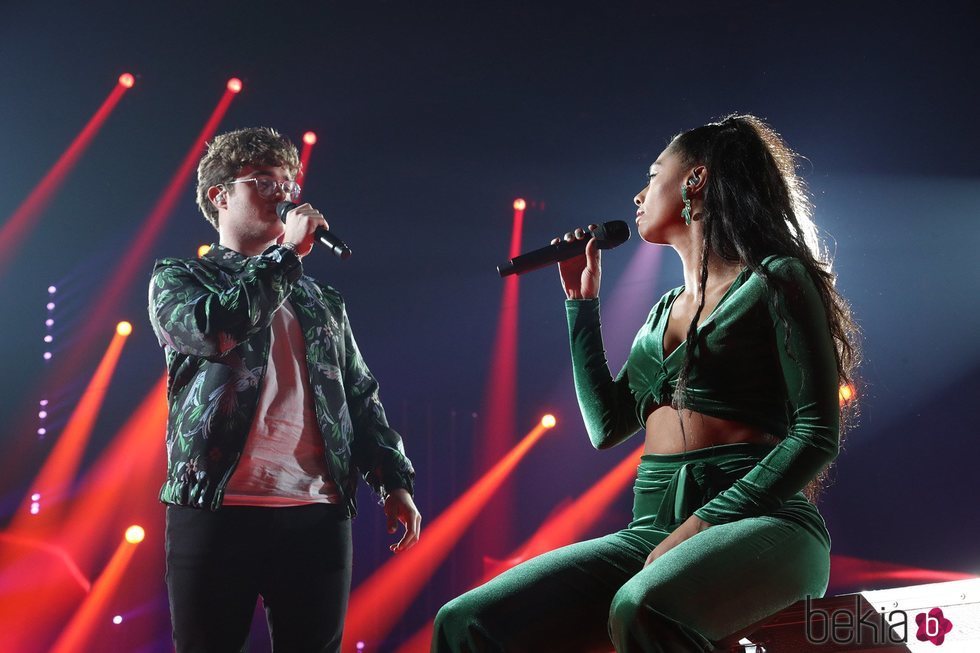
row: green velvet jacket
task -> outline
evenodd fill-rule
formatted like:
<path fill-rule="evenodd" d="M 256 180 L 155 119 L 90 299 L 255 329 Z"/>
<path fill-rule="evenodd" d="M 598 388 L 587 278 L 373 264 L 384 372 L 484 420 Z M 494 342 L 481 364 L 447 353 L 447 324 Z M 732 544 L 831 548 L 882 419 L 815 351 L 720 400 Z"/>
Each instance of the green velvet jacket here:
<path fill-rule="evenodd" d="M 698 328 L 698 339 L 684 405 L 695 412 L 752 425 L 780 439 L 778 445 L 746 475 L 694 513 L 709 524 L 721 524 L 747 517 L 771 514 L 803 488 L 839 454 L 840 413 L 835 347 L 818 290 L 801 262 L 793 258 L 770 256 L 760 264 L 770 273 L 772 286 L 747 268 L 737 277 L 716 307 Z M 634 340 L 626 365 L 614 380 L 610 375 L 601 338 L 598 299 L 566 301 L 576 392 L 590 438 L 596 449 L 614 446 L 643 428 L 650 413 L 658 406 L 670 405 L 686 351 L 685 342 L 665 357 L 662 343 L 672 304 L 684 287 L 669 291 L 655 306 Z"/>
<path fill-rule="evenodd" d="M 163 258 L 155 263 L 149 289 L 149 313 L 152 327 L 166 354 L 169 410 L 167 430 L 168 474 L 159 497 L 165 503 L 217 510 L 221 506 L 224 489 L 237 464 L 251 426 L 269 356 L 271 318 L 287 298 L 295 309 L 306 344 L 308 369 L 316 417 L 325 445 L 327 468 L 343 494 L 350 514 L 354 515 L 358 471 L 382 498 L 398 487 L 413 491 L 414 470 L 404 451 L 400 436 L 390 428 L 378 396 L 378 384 L 364 362 L 353 337 L 342 297 L 334 289 L 302 274 L 302 263 L 290 250 L 274 245 L 258 256 L 249 257 L 216 244 L 200 259 Z"/>

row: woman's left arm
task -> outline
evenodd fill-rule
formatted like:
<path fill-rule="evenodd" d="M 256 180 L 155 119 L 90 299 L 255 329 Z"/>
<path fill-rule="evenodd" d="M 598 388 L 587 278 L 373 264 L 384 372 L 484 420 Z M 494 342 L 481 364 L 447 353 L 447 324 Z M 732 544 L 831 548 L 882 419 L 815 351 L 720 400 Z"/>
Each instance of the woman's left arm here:
<path fill-rule="evenodd" d="M 840 424 L 839 383 L 834 342 L 829 329 L 826 313 L 818 292 L 805 267 L 797 259 L 780 259 L 770 268 L 779 286 L 775 291 L 779 309 L 770 302 L 770 312 L 775 328 L 776 343 L 790 411 L 788 432 L 781 442 L 746 475 L 694 513 L 709 524 L 719 524 L 772 512 L 786 500 L 807 486 L 838 454 Z"/>

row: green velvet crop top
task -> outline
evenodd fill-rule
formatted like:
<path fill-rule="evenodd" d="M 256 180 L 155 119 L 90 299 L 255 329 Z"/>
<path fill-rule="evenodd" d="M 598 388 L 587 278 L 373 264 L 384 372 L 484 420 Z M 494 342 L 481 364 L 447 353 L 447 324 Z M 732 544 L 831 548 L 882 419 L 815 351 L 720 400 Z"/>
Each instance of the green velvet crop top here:
<path fill-rule="evenodd" d="M 773 277 L 775 289 L 768 287 L 761 276 L 744 269 L 698 329 L 699 338 L 685 396 L 685 409 L 757 427 L 782 440 L 752 471 L 695 513 L 713 525 L 769 512 L 807 485 L 838 453 L 839 434 L 838 378 L 834 346 L 821 299 L 804 266 L 797 259 L 770 257 L 761 262 Z M 598 299 L 566 301 L 576 393 L 590 439 L 596 448 L 607 448 L 620 443 L 645 425 L 646 417 L 658 406 L 670 404 L 687 348 L 684 341 L 669 356 L 663 357 L 663 338 L 672 303 L 683 290 L 681 286 L 662 296 L 635 338 L 627 362 L 615 380 L 610 375 L 601 338 Z"/>

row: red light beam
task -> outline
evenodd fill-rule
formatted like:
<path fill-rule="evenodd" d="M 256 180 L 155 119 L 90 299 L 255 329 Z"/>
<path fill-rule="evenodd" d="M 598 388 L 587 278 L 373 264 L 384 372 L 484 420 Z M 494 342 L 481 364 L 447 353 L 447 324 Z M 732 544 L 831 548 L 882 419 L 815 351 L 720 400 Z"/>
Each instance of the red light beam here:
<path fill-rule="evenodd" d="M 645 445 L 641 445 L 577 499 L 541 525 L 536 531 L 516 552 L 487 572 L 482 582 L 487 581 L 517 564 L 541 554 L 580 540 L 607 511 L 612 502 L 621 494 L 635 476 L 637 466 Z"/>
<path fill-rule="evenodd" d="M 136 545 L 123 539 L 104 570 L 94 584 L 91 591 L 58 638 L 51 650 L 52 653 L 82 653 L 93 649 L 87 646 L 99 618 L 105 610 L 109 600 L 115 593 L 136 549 Z"/>
<path fill-rule="evenodd" d="M 146 220 L 134 243 L 127 247 L 120 263 L 109 276 L 111 281 L 90 313 L 90 317 L 75 344 L 75 351 L 83 351 L 93 337 L 103 326 L 103 322 L 109 319 L 108 314 L 112 311 L 132 282 L 137 279 L 142 281 L 145 277 L 145 271 L 141 270 L 150 249 L 182 195 L 185 185 L 193 173 L 207 141 L 212 137 L 235 96 L 236 92 L 226 89 L 215 109 L 185 155 L 183 160 L 171 179 Z"/>
<path fill-rule="evenodd" d="M 127 90 L 132 87 L 132 76 L 128 73 L 121 77 L 108 96 L 76 137 L 51 168 L 17 208 L 0 230 L 0 274 L 11 258 L 11 254 L 19 245 L 38 215 L 42 212 L 93 139 Z M 128 74 L 128 86 L 122 79 Z"/>
<path fill-rule="evenodd" d="M 28 514 L 32 494 L 40 493 L 45 506 L 43 513 L 52 510 L 52 506 L 62 501 L 65 493 L 77 473 L 81 458 L 104 400 L 105 395 L 125 344 L 127 337 L 116 332 L 113 337 L 97 368 L 70 417 L 65 428 L 32 484 L 10 528 L 11 532 L 16 533 L 26 526 L 26 521 L 36 519 Z M 50 518 L 45 518 L 45 523 L 51 523 Z"/>
<path fill-rule="evenodd" d="M 510 448 L 516 429 L 517 368 L 519 293 L 518 276 L 512 275 L 505 278 L 489 377 L 482 404 L 482 432 L 474 466 L 477 474 L 497 460 Z M 475 558 L 480 559 L 487 554 L 498 555 L 508 546 L 512 531 L 510 520 L 513 492 L 509 487 L 500 489 L 488 509 L 487 519 L 476 524 L 472 543 L 477 549 Z M 510 252 L 510 259 L 518 256 L 520 252 L 526 202 L 518 198 L 514 203 Z"/>
<path fill-rule="evenodd" d="M 147 497 L 155 497 L 163 478 L 165 467 L 165 434 L 167 414 L 166 389 L 167 376 L 163 374 L 113 438 L 109 447 L 91 466 L 81 481 L 70 505 L 69 515 L 63 524 L 56 538 L 59 545 L 69 552 L 78 563 L 90 567 L 103 552 L 101 535 L 107 527 L 116 525 L 113 520 L 137 513 Z"/>
<path fill-rule="evenodd" d="M 395 653 L 429 653 L 431 646 L 431 642 L 434 631 L 434 618 L 417 631 L 397 649 Z"/>
<path fill-rule="evenodd" d="M 954 571 L 927 569 L 901 564 L 865 559 L 835 554 L 831 556 L 831 572 L 829 588 L 837 592 L 846 589 L 851 592 L 856 587 L 871 588 L 889 587 L 905 584 L 921 584 L 961 580 L 976 578 L 976 574 Z"/>
<path fill-rule="evenodd" d="M 301 167 L 296 181 L 302 186 L 305 182 L 308 171 L 312 150 L 317 141 L 317 135 L 312 131 L 307 131 L 304 135 L 302 139 L 303 144 L 300 157 Z"/>
<path fill-rule="evenodd" d="M 377 642 L 382 641 L 439 565 L 488 501 L 512 472 L 519 462 L 548 429 L 539 423 L 504 457 L 478 481 L 443 512 L 424 532 L 418 543 L 411 549 L 399 554 L 377 570 L 353 592 L 346 620 L 344 650 L 348 650 L 350 643 L 361 640 Z M 397 593 L 391 590 L 397 586 Z"/>

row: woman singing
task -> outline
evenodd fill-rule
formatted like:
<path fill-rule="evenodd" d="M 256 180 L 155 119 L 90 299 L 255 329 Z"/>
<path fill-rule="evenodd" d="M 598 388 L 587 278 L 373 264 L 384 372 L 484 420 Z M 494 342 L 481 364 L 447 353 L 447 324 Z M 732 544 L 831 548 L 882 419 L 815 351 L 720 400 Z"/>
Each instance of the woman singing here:
<path fill-rule="evenodd" d="M 735 115 L 676 136 L 650 167 L 648 184 L 635 196 L 637 231 L 645 242 L 673 247 L 683 263 L 684 284 L 659 299 L 635 339 L 626 365 L 615 379 L 609 373 L 601 338 L 599 313 L 600 253 L 592 240 L 581 257 L 559 264 L 565 292 L 576 392 L 590 438 L 596 449 L 610 448 L 645 428 L 645 446 L 634 487 L 633 521 L 622 531 L 537 556 L 445 605 L 438 613 L 432 651 L 625 651 L 712 651 L 731 635 L 805 597 L 822 597 L 828 584 L 830 540 L 822 517 L 809 499 L 838 450 L 841 420 L 839 385 L 849 382 L 858 359 L 850 310 L 835 289 L 829 262 L 818 245 L 804 187 L 795 170 L 795 155 L 774 131 L 753 115 Z M 566 241 L 590 236 L 579 228 Z"/>

